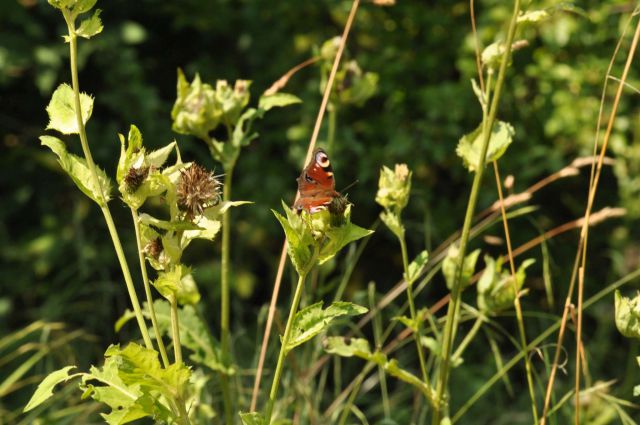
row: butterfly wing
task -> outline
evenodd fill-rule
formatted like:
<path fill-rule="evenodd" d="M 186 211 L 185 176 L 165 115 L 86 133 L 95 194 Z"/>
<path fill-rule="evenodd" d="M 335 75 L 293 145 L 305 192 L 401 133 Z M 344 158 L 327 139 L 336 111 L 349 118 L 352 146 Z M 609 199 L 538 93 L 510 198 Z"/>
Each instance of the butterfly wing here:
<path fill-rule="evenodd" d="M 324 150 L 319 148 L 315 150 L 311 161 L 305 168 L 297 179 L 300 196 L 294 207 L 298 212 L 304 209 L 311 213 L 324 209 L 330 204 L 333 198 L 340 195 L 335 190 L 335 182 L 332 167 L 328 156 Z"/>

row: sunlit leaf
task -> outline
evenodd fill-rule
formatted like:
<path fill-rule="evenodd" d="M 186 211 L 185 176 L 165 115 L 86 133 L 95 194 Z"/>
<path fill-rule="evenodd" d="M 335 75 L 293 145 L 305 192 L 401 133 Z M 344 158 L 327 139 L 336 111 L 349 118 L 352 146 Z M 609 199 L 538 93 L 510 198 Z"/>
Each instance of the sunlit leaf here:
<path fill-rule="evenodd" d="M 274 94 L 260 97 L 259 102 L 259 109 L 267 111 L 275 107 L 283 107 L 303 102 L 302 100 L 296 96 L 291 94 L 285 93 L 276 93 Z"/>
<path fill-rule="evenodd" d="M 327 329 L 332 321 L 336 318 L 342 316 L 350 316 L 363 314 L 368 311 L 366 308 L 349 302 L 334 302 L 326 309 L 322 309 L 323 302 L 319 302 L 302 309 L 296 314 L 293 320 L 291 335 L 284 352 L 288 352 L 300 345 Z"/>
<path fill-rule="evenodd" d="M 52 396 L 54 387 L 60 383 L 64 382 L 78 375 L 69 375 L 70 370 L 74 369 L 76 366 L 68 366 L 50 373 L 38 386 L 36 390 L 27 404 L 22 411 L 26 412 L 38 406 Z"/>
<path fill-rule="evenodd" d="M 56 130 L 64 134 L 78 134 L 79 130 L 76 115 L 75 98 L 73 90 L 68 84 L 61 84 L 53 93 L 51 100 L 46 109 L 50 121 L 46 128 Z M 82 114 L 82 121 L 85 125 L 92 113 L 93 103 L 93 98 L 85 93 L 80 93 L 80 102 Z"/>
<path fill-rule="evenodd" d="M 65 145 L 60 139 L 50 136 L 40 136 L 41 144 L 48 147 L 58 156 L 58 161 L 64 171 L 69 175 L 80 190 L 93 200 L 100 205 L 104 205 L 110 198 L 111 188 L 111 181 L 105 172 L 96 167 L 96 171 L 98 182 L 96 182 L 92 173 L 87 164 L 86 160 L 68 152 Z"/>
<path fill-rule="evenodd" d="M 405 280 L 410 284 L 414 282 L 418 278 L 421 271 L 428 261 L 429 257 L 428 252 L 425 250 L 419 253 L 413 261 L 409 264 L 408 269 L 408 276 L 405 276 Z"/>
<path fill-rule="evenodd" d="M 510 124 L 500 121 L 495 121 L 490 137 L 485 159 L 485 161 L 482 166 L 486 164 L 499 159 L 504 153 L 513 140 L 514 130 Z M 472 171 L 476 171 L 480 161 L 480 157 L 483 138 L 482 123 L 478 128 L 471 133 L 462 137 L 457 147 L 456 152 L 463 160 L 465 167 Z"/>
<path fill-rule="evenodd" d="M 618 289 L 615 293 L 615 320 L 616 326 L 621 334 L 629 338 L 640 338 L 640 294 L 638 294 L 633 298 L 623 297 Z"/>
<path fill-rule="evenodd" d="M 266 425 L 266 421 L 262 414 L 256 412 L 244 413 L 240 412 L 239 414 L 243 425 Z"/>
<path fill-rule="evenodd" d="M 99 33 L 103 31 L 103 25 L 100 17 L 101 10 L 97 9 L 91 17 L 86 19 L 82 21 L 76 32 L 77 35 L 88 39 L 94 36 Z"/>
<path fill-rule="evenodd" d="M 350 357 L 355 356 L 363 358 L 371 355 L 370 347 L 368 342 L 366 339 L 358 338 L 336 337 L 328 337 L 324 343 L 324 348 L 327 353 L 336 354 L 343 357 Z"/>

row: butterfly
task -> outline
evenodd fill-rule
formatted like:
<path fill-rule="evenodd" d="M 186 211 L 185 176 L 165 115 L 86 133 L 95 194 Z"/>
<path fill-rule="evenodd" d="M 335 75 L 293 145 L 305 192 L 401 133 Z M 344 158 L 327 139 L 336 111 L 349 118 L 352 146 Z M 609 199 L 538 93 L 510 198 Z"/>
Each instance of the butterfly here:
<path fill-rule="evenodd" d="M 305 210 L 310 213 L 314 213 L 320 211 L 328 209 L 333 213 L 341 213 L 346 205 L 347 201 L 340 193 L 335 190 L 335 181 L 331 163 L 327 154 L 323 149 L 319 148 L 314 151 L 311 161 L 304 169 L 301 174 L 297 179 L 300 196 L 292 208 L 299 213 Z"/>

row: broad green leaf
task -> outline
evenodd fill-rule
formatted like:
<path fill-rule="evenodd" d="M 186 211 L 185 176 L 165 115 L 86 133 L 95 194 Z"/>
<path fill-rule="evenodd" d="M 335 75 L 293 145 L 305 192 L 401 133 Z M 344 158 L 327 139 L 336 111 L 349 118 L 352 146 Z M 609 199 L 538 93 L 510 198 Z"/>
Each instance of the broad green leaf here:
<path fill-rule="evenodd" d="M 146 214 L 139 214 L 140 222 L 146 225 L 155 227 L 159 229 L 174 231 L 199 230 L 205 230 L 190 221 L 167 221 L 158 219 L 151 216 L 145 213 Z"/>
<path fill-rule="evenodd" d="M 159 168 L 163 166 L 166 161 L 173 150 L 176 149 L 177 145 L 175 140 L 164 147 L 147 153 L 146 158 L 147 164 L 154 167 Z"/>
<path fill-rule="evenodd" d="M 365 229 L 350 222 L 350 213 L 351 205 L 348 205 L 345 211 L 344 215 L 346 219 L 344 225 L 336 227 L 334 226 L 330 226 L 325 233 L 326 240 L 322 245 L 318 258 L 318 263 L 322 264 L 334 257 L 341 249 L 350 243 L 372 234 L 373 230 Z"/>
<path fill-rule="evenodd" d="M 336 318 L 342 316 L 352 316 L 366 313 L 368 310 L 364 307 L 348 302 L 334 302 L 326 309 L 322 309 L 323 303 L 319 302 L 302 309 L 295 314 L 293 321 L 291 334 L 288 342 L 285 348 L 285 352 L 289 352 L 294 348 L 302 344 L 327 329 L 332 321 Z"/>
<path fill-rule="evenodd" d="M 256 412 L 244 413 L 240 412 L 239 414 L 243 425 L 267 425 L 265 418 L 261 414 Z"/>
<path fill-rule="evenodd" d="M 189 357 L 194 363 L 203 365 L 215 371 L 218 371 L 230 375 L 235 373 L 234 367 L 223 365 L 219 344 L 213 337 L 205 322 L 199 317 L 194 307 L 190 305 L 185 305 L 179 309 L 178 313 L 179 319 L 179 328 L 182 346 L 192 351 Z M 164 334 L 170 337 L 171 329 L 170 306 L 168 302 L 163 300 L 155 300 L 154 305 L 160 331 Z M 146 309 L 148 312 L 148 305 Z"/>
<path fill-rule="evenodd" d="M 286 93 L 276 93 L 274 94 L 260 97 L 259 102 L 259 109 L 267 111 L 275 107 L 283 107 L 294 104 L 301 103 L 302 101 L 301 99 L 294 95 Z"/>
<path fill-rule="evenodd" d="M 380 218 L 383 222 L 398 238 L 404 238 L 405 229 L 403 225 L 400 220 L 400 216 L 390 211 L 386 210 L 380 213 Z"/>
<path fill-rule="evenodd" d="M 640 294 L 638 294 L 633 298 L 623 297 L 618 289 L 615 293 L 615 319 L 616 327 L 623 336 L 630 338 L 640 338 Z"/>
<path fill-rule="evenodd" d="M 425 250 L 419 253 L 413 261 L 409 264 L 408 269 L 408 276 L 405 276 L 405 280 L 410 284 L 412 284 L 418 278 L 421 271 L 428 261 L 429 257 L 428 252 Z"/>
<path fill-rule="evenodd" d="M 103 31 L 103 25 L 100 17 L 101 10 L 97 9 L 91 17 L 84 20 L 82 22 L 76 31 L 77 35 L 88 39 Z"/>
<path fill-rule="evenodd" d="M 122 134 L 118 134 L 121 145 L 121 151 L 117 167 L 116 176 L 116 181 L 120 184 L 124 179 L 130 168 L 136 164 L 138 168 L 144 166 L 144 149 L 142 143 L 142 135 L 136 126 L 132 124 L 131 126 L 126 141 Z"/>
<path fill-rule="evenodd" d="M 75 155 L 68 152 L 65 145 L 60 139 L 50 136 L 40 136 L 41 144 L 50 148 L 58 157 L 58 161 L 64 171 L 69 175 L 80 190 L 101 206 L 108 202 L 111 196 L 111 182 L 109 178 L 103 171 L 96 167 L 96 172 L 99 183 L 96 182 L 85 160 Z"/>
<path fill-rule="evenodd" d="M 452 244 L 449 249 L 447 255 L 443 261 L 442 266 L 442 271 L 446 281 L 447 288 L 451 291 L 455 282 L 457 271 L 457 266 L 460 260 L 459 248 L 456 244 Z M 467 255 L 463 262 L 462 271 L 460 279 L 461 290 L 469 286 L 470 280 L 474 273 L 477 260 L 480 253 L 478 248 Z"/>
<path fill-rule="evenodd" d="M 75 368 L 75 366 L 67 366 L 63 368 L 50 373 L 38 386 L 36 390 L 27 404 L 24 408 L 23 412 L 29 411 L 41 404 L 53 395 L 53 390 L 56 385 L 60 383 L 64 382 L 78 375 L 69 375 L 69 371 Z"/>
<path fill-rule="evenodd" d="M 514 131 L 513 127 L 508 123 L 496 120 L 493 127 L 490 137 L 485 160 L 482 166 L 498 159 L 502 156 L 508 147 L 513 142 Z M 480 157 L 483 140 L 482 124 L 471 133 L 461 138 L 457 147 L 456 152 L 463 160 L 465 167 L 472 171 L 476 171 L 480 161 Z"/>
<path fill-rule="evenodd" d="M 77 119 L 76 115 L 75 100 L 73 89 L 68 84 L 61 84 L 53 93 L 51 100 L 46 109 L 50 120 L 47 129 L 53 129 L 65 134 L 79 134 Z M 80 93 L 80 102 L 82 114 L 82 121 L 85 125 L 92 113 L 93 103 L 93 98 L 85 93 Z"/>
<path fill-rule="evenodd" d="M 163 368 L 158 358 L 158 352 L 146 348 L 135 343 L 130 343 L 122 350 L 119 345 L 111 345 L 105 353 L 105 358 L 116 358 L 118 366 L 118 375 L 126 385 L 138 385 L 142 392 L 157 391 L 171 399 L 175 398 L 175 394 L 184 395 L 186 391 L 186 387 L 191 373 L 188 367 L 183 364 L 173 364 L 166 368 Z"/>
<path fill-rule="evenodd" d="M 160 293 L 164 297 L 170 301 L 174 296 L 180 305 L 189 304 L 197 304 L 200 299 L 200 294 L 190 269 L 183 265 L 179 264 L 174 266 L 170 270 L 160 272 L 157 279 L 151 283 Z"/>
<path fill-rule="evenodd" d="M 183 232 L 181 245 L 183 249 L 187 247 L 192 240 L 197 239 L 214 240 L 215 237 L 221 229 L 221 222 L 218 220 L 212 220 L 204 216 L 198 216 L 194 218 L 194 224 L 200 229 L 196 230 L 188 230 Z"/>
<path fill-rule="evenodd" d="M 74 13 L 78 14 L 85 13 L 92 9 L 95 5 L 97 2 L 97 0 L 72 0 L 73 4 L 74 2 L 73 9 Z"/>
<path fill-rule="evenodd" d="M 153 414 L 153 410 L 148 411 L 136 403 L 143 395 L 139 384 L 128 385 L 121 379 L 118 373 L 118 361 L 113 358 L 106 358 L 104 366 L 100 369 L 92 365 L 89 373 L 83 375 L 81 388 L 84 390 L 83 399 L 90 396 L 95 400 L 104 403 L 112 409 L 110 413 L 100 415 L 111 425 L 117 425 L 126 423 Z"/>
<path fill-rule="evenodd" d="M 274 210 L 272 210 L 273 214 L 277 218 L 284 230 L 287 242 L 287 251 L 292 262 L 298 273 L 302 274 L 310 267 L 310 263 L 312 259 L 313 246 L 316 243 L 310 231 L 307 229 L 305 224 L 300 217 L 289 212 L 290 208 L 285 206 L 288 218 L 284 217 Z"/>
<path fill-rule="evenodd" d="M 324 343 L 325 352 L 332 354 L 336 354 L 343 357 L 351 357 L 356 356 L 361 358 L 365 358 L 371 355 L 370 347 L 368 342 L 366 339 L 341 337 L 328 337 Z"/>

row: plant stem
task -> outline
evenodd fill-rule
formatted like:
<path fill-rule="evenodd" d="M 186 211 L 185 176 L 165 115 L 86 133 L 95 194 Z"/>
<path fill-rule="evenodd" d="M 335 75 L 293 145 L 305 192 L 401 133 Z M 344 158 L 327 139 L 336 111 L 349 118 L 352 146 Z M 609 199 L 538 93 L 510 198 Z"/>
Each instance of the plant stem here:
<path fill-rule="evenodd" d="M 74 104 L 79 135 L 83 152 L 94 183 L 100 188 L 99 204 L 107 225 L 114 247 L 120 265 L 124 276 L 126 286 L 143 339 L 147 348 L 153 350 L 153 345 L 148 332 L 142 313 L 131 275 L 117 231 L 111 215 L 103 189 L 98 178 L 96 167 L 92 157 L 87 138 L 81 110 L 78 72 L 77 67 L 77 36 L 75 32 L 75 25 L 70 11 L 63 9 L 63 15 L 68 27 L 70 52 L 70 68 L 72 80 L 72 87 L 74 94 Z"/>
<path fill-rule="evenodd" d="M 275 372 L 270 392 L 265 418 L 267 425 L 270 425 L 274 406 L 277 395 L 285 357 L 287 353 L 286 348 L 288 344 L 291 332 L 293 321 L 298 309 L 306 276 L 308 274 L 308 270 L 306 270 L 299 275 L 298 281 L 292 302 L 283 337 Z M 315 257 L 312 262 L 315 263 Z"/>
<path fill-rule="evenodd" d="M 175 295 L 170 297 L 171 313 L 171 320 L 172 334 L 174 353 L 174 357 L 175 363 L 179 365 L 182 364 L 182 355 L 180 337 L 179 327 L 178 308 L 177 299 Z"/>
<path fill-rule="evenodd" d="M 221 347 L 223 363 L 226 365 L 230 364 L 230 335 L 229 331 L 230 313 L 230 296 L 229 292 L 230 268 L 230 237 L 231 209 L 227 209 L 222 218 L 222 242 L 221 265 Z M 233 407 L 228 375 L 220 374 L 221 379 L 225 417 L 228 424 L 234 423 Z M 223 190 L 223 202 L 229 202 L 231 198 L 232 184 L 232 178 L 234 165 L 225 167 L 225 180 Z"/>
<path fill-rule="evenodd" d="M 360 391 L 361 386 L 363 381 L 366 376 L 365 374 L 360 374 L 356 379 L 354 386 L 352 390 L 349 398 L 346 403 L 344 407 L 338 423 L 340 425 L 344 425 L 347 420 L 355 399 Z"/>
<path fill-rule="evenodd" d="M 418 355 L 423 382 L 429 386 L 429 380 L 427 372 L 421 340 L 421 322 L 416 313 L 413 296 L 413 280 L 410 281 L 408 256 L 404 231 L 398 237 L 400 243 L 402 255 L 405 279 L 407 280 L 407 285 L 406 289 L 410 312 L 412 322 L 416 325 L 416 331 L 414 334 L 414 338 Z"/>
<path fill-rule="evenodd" d="M 150 314 L 150 316 L 163 364 L 166 369 L 170 364 L 160 330 L 158 325 L 151 291 L 142 246 L 138 212 L 133 208 L 131 208 L 132 217 L 135 231 L 140 267 L 143 280 L 144 288 Z"/>
<path fill-rule="evenodd" d="M 436 405 L 434 411 L 432 425 L 438 425 L 442 416 L 442 407 L 448 408 L 443 396 L 447 393 L 448 380 L 454 330 L 453 325 L 459 310 L 460 295 L 462 290 L 461 281 L 462 266 L 464 261 L 479 190 L 484 172 L 486 156 L 490 138 L 500 99 L 510 55 L 517 24 L 517 19 L 520 9 L 520 0 L 515 0 L 504 51 L 500 65 L 498 76 L 488 118 L 486 124 L 483 128 L 482 143 L 478 166 L 474 177 L 460 240 L 459 260 L 457 266 L 456 277 L 451 294 L 451 301 L 448 308 L 443 341 L 442 359 L 436 389 Z"/>
<path fill-rule="evenodd" d="M 474 324 L 469 332 L 465 337 L 456 350 L 452 355 L 452 359 L 455 360 L 461 357 L 469 343 L 471 342 L 479 330 L 484 321 L 484 317 L 481 315 L 479 315 L 474 323 Z"/>
<path fill-rule="evenodd" d="M 390 418 L 390 406 L 385 373 L 382 367 L 378 365 L 378 372 L 380 383 L 382 398 L 383 410 L 386 419 Z M 381 351 L 382 347 L 381 337 L 382 331 L 381 317 L 378 314 L 373 317 L 373 322 L 374 340 L 376 348 L 376 351 Z M 372 311 L 376 306 L 375 293 L 375 285 L 372 281 L 368 287 L 369 304 Z"/>

